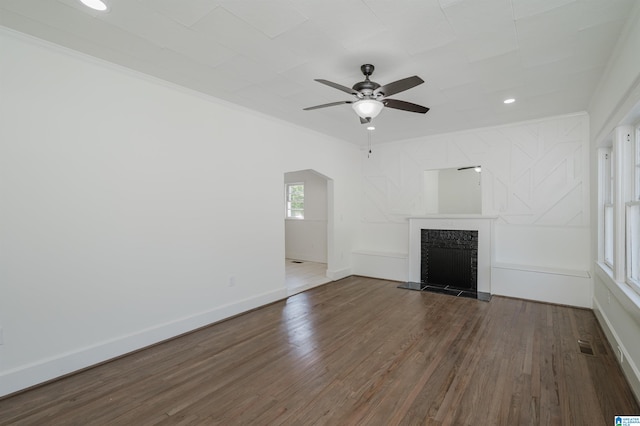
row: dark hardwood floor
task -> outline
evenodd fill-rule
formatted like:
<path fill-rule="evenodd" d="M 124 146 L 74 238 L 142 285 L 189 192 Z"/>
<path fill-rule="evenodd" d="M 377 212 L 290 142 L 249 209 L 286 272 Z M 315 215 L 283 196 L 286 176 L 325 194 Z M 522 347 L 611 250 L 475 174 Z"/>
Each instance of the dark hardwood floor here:
<path fill-rule="evenodd" d="M 487 302 L 395 288 L 398 283 L 351 276 L 277 303 L 0 401 L 0 424 L 62 425 L 234 424 L 431 425 L 613 425 L 614 415 L 640 414 L 640 410 L 591 311 L 499 297 Z M 578 338 L 590 342 L 594 355 L 581 353 Z"/>

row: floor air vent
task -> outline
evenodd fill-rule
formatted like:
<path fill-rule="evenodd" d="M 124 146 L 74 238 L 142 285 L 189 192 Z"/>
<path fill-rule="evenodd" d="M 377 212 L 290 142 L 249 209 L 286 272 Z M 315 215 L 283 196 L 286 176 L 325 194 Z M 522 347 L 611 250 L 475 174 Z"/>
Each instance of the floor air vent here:
<path fill-rule="evenodd" d="M 578 339 L 578 343 L 580 350 L 581 353 L 589 355 L 594 355 L 594 352 L 591 343 L 588 341 L 580 339 Z"/>

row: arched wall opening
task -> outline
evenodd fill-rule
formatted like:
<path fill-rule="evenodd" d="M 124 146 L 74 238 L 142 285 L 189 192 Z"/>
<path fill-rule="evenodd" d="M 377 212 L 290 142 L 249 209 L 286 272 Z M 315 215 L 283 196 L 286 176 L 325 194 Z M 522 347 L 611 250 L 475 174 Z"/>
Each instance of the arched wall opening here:
<path fill-rule="evenodd" d="M 330 232 L 333 227 L 333 181 L 328 177 L 312 169 L 285 172 L 284 176 L 284 193 L 285 239 L 285 283 L 288 294 L 293 294 L 330 281 L 327 275 L 329 264 L 332 237 Z M 297 209 L 301 206 L 297 203 L 293 212 L 290 191 L 299 190 L 301 185 L 304 189 L 302 213 Z"/>

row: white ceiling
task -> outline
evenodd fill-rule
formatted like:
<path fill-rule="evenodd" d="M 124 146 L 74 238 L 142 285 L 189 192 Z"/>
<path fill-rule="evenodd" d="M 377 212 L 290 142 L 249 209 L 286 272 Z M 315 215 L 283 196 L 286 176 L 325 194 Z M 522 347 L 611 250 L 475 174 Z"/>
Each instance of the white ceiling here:
<path fill-rule="evenodd" d="M 381 84 L 418 74 L 426 83 L 392 97 L 432 108 L 426 115 L 386 109 L 375 120 L 373 143 L 377 143 L 587 110 L 589 99 L 602 74 L 634 0 L 111 0 L 108 13 L 92 11 L 75 0 L 0 0 L 0 25 L 32 35 L 288 121 L 363 146 L 367 141 L 366 131 L 348 104 L 305 112 L 303 107 L 350 99 L 350 95 L 313 81 L 320 77 L 348 87 L 363 79 L 359 66 L 369 62 L 377 67 L 371 79 Z M 507 106 L 501 101 L 510 96 L 518 100 Z"/>

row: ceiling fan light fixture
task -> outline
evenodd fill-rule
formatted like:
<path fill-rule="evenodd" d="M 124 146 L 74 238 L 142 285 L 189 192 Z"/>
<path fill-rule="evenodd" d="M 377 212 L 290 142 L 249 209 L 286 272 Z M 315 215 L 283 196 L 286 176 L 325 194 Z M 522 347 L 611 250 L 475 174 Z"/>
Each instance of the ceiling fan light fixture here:
<path fill-rule="evenodd" d="M 365 64 L 360 68 L 365 77 L 364 81 L 358 82 L 351 87 L 349 87 L 323 79 L 315 79 L 315 81 L 346 93 L 350 95 L 355 96 L 356 100 L 349 100 L 334 102 L 303 108 L 306 111 L 346 104 L 351 104 L 354 110 L 359 117 L 360 123 L 364 125 L 370 123 L 376 117 L 377 117 L 383 108 L 387 108 L 416 113 L 424 114 L 428 112 L 430 108 L 397 99 L 389 99 L 388 97 L 412 88 L 425 82 L 418 76 L 412 76 L 383 85 L 377 83 L 369 79 L 375 67 L 370 64 Z"/>
<path fill-rule="evenodd" d="M 108 7 L 105 1 L 101 0 L 80 0 L 84 5 L 92 9 L 99 11 L 105 11 L 109 8 Z"/>
<path fill-rule="evenodd" d="M 381 111 L 384 106 L 382 102 L 376 100 L 370 99 L 365 99 L 355 102 L 352 106 L 354 110 L 358 116 L 364 119 L 371 118 L 375 118 Z"/>

